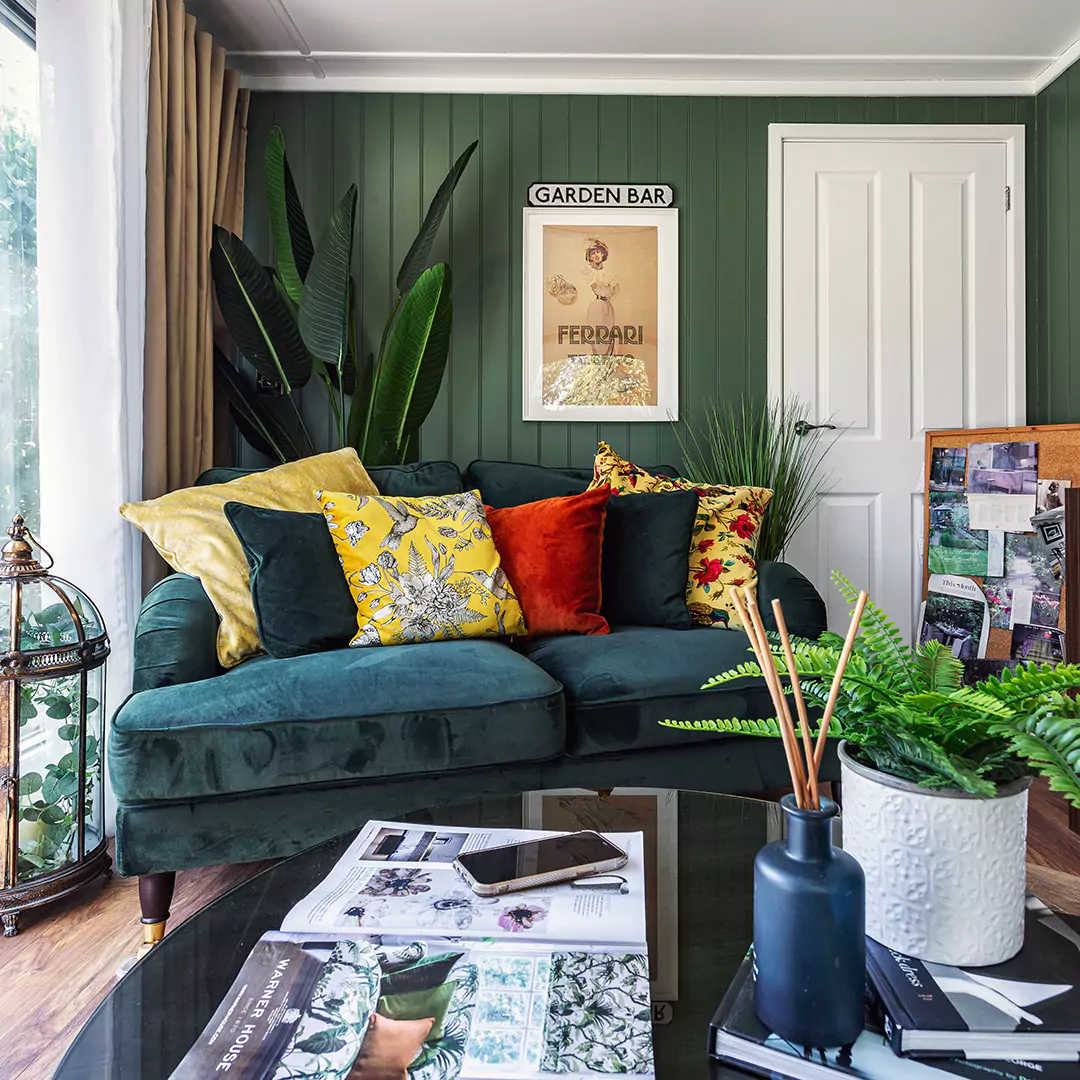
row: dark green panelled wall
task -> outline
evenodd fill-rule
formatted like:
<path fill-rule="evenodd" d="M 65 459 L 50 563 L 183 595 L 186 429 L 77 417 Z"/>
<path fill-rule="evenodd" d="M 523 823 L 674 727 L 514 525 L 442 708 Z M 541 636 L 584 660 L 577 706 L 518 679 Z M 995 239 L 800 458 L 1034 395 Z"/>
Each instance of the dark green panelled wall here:
<path fill-rule="evenodd" d="M 420 456 L 466 462 L 480 456 L 560 465 L 590 463 L 599 437 L 640 462 L 678 462 L 678 445 L 666 424 L 525 423 L 521 418 L 521 212 L 531 181 L 661 182 L 673 185 L 680 214 L 680 408 L 691 411 L 704 400 L 748 394 L 760 399 L 766 391 L 766 208 L 767 124 L 775 122 L 926 123 L 1024 123 L 1028 130 L 1028 267 L 1037 266 L 1036 98 L 787 98 L 253 93 L 250 116 L 245 237 L 258 255 L 270 254 L 261 158 L 268 128 L 280 124 L 314 232 L 321 228 L 351 181 L 359 184 L 359 225 L 356 258 L 362 332 L 370 348 L 376 345 L 391 299 L 396 270 L 431 196 L 457 153 L 475 138 L 481 144 L 459 187 L 434 256 L 453 264 L 455 317 L 452 353 L 444 389 L 422 433 Z M 1035 272 L 1028 272 L 1028 340 L 1030 417 L 1044 421 L 1070 408 L 1049 391 L 1060 366 L 1060 352 L 1041 353 Z M 330 441 L 331 422 L 324 396 L 313 397 L 305 409 L 312 425 Z M 1080 129 L 1075 129 L 1071 151 L 1080 177 Z M 1072 346 L 1080 352 L 1080 317 Z M 1080 260 L 1080 245 L 1073 245 L 1071 258 Z"/>
<path fill-rule="evenodd" d="M 1038 295 L 1039 299 L 1038 344 L 1040 381 L 1037 391 L 1037 408 L 1028 411 L 1044 422 L 1080 422 L 1080 63 L 1075 64 L 1039 94 L 1037 101 L 1038 152 Z"/>

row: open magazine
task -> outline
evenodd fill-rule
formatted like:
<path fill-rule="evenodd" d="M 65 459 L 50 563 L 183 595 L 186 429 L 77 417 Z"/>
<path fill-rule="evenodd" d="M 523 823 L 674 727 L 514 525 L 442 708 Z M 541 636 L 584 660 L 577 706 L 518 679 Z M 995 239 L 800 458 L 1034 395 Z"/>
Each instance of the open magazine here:
<path fill-rule="evenodd" d="M 286 916 L 280 931 L 262 936 L 206 1029 L 171 1078 L 189 1080 L 223 1074 L 242 1080 L 361 1080 L 392 1076 L 418 1080 L 541 1079 L 555 1074 L 653 1076 L 648 956 L 645 938 L 643 839 L 640 833 L 606 834 L 629 855 L 627 865 L 617 873 L 490 898 L 475 895 L 451 867 L 458 853 L 557 834 L 528 830 L 492 830 L 374 821 L 365 826 L 331 873 Z"/>

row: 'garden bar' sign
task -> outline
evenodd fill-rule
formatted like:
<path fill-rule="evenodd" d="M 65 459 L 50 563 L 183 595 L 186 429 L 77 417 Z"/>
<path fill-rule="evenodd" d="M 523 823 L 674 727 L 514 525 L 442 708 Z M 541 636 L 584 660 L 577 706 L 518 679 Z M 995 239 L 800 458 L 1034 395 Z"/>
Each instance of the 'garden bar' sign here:
<path fill-rule="evenodd" d="M 529 187 L 528 198 L 529 205 L 535 207 L 566 208 L 669 208 L 675 204 L 671 186 L 658 184 L 565 184 L 535 183 Z"/>

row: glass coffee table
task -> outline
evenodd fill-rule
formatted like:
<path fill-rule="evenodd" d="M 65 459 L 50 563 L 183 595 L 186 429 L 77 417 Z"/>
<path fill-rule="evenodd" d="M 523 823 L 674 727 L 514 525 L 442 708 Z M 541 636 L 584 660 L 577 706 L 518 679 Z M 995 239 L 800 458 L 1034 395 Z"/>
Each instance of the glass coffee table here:
<path fill-rule="evenodd" d="M 641 830 L 645 833 L 647 910 L 653 999 L 655 1064 L 657 1080 L 691 1080 L 698 1077 L 742 1076 L 709 1061 L 706 1049 L 708 1024 L 752 938 L 752 866 L 759 847 L 780 835 L 782 813 L 777 805 L 758 800 L 688 791 L 618 789 L 606 798 L 593 793 L 534 792 L 514 797 L 493 797 L 403 816 L 411 822 L 491 827 L 586 828 L 615 831 Z M 252 947 L 264 932 L 279 929 L 283 917 L 335 864 L 355 835 L 354 831 L 281 862 L 218 898 L 188 920 L 171 927 L 163 942 L 118 982 L 80 1031 L 54 1074 L 55 1080 L 166 1080 L 217 1008 Z"/>

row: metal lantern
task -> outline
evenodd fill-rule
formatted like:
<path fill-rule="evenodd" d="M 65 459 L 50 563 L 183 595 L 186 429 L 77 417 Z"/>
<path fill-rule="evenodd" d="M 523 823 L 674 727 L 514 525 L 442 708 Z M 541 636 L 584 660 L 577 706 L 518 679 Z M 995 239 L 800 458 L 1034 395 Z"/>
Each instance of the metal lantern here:
<path fill-rule="evenodd" d="M 0 552 L 0 826 L 0 917 L 5 937 L 17 934 L 19 912 L 72 892 L 110 868 L 104 825 L 104 664 L 110 650 L 103 620 L 93 603 L 76 586 L 47 572 L 54 561 L 17 516 L 6 533 L 10 538 Z M 45 566 L 35 557 L 35 546 L 48 561 Z"/>

